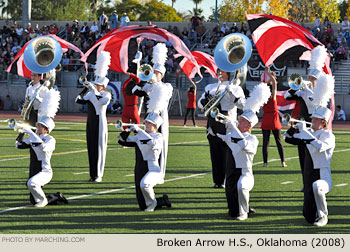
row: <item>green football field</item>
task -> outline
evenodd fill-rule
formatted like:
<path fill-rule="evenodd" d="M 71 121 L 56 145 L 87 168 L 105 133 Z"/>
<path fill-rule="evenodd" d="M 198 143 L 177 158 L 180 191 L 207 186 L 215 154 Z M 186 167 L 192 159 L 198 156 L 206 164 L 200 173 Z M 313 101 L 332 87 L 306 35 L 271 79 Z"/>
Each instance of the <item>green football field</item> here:
<path fill-rule="evenodd" d="M 156 196 L 167 194 L 172 203 L 172 208 L 147 213 L 139 210 L 135 195 L 133 171 L 135 156 L 133 148 L 121 148 L 116 141 L 117 132 L 113 125 L 109 125 L 109 138 L 105 173 L 102 183 L 88 183 L 89 175 L 88 160 L 85 137 L 85 123 L 56 123 L 56 128 L 52 134 L 57 140 L 56 149 L 51 159 L 54 175 L 52 181 L 43 188 L 47 194 L 61 191 L 69 200 L 69 205 L 49 206 L 40 209 L 29 206 L 28 191 L 25 185 L 28 176 L 29 164 L 29 150 L 16 150 L 14 143 L 17 133 L 9 129 L 5 123 L 0 123 L 0 233 L 118 233 L 252 233 L 256 234 L 263 233 L 289 234 L 294 233 L 350 233 L 350 157 L 350 131 L 335 131 L 336 139 L 336 146 L 331 166 L 333 179 L 333 187 L 327 198 L 329 213 L 329 224 L 324 227 L 315 227 L 306 223 L 302 215 L 303 195 L 300 191 L 302 184 L 296 146 L 284 144 L 288 167 L 282 169 L 273 136 L 271 136 L 269 152 L 269 167 L 263 168 L 261 151 L 262 137 L 258 128 L 253 131 L 258 137 L 260 143 L 258 151 L 254 159 L 255 186 L 251 192 L 250 205 L 258 211 L 246 221 L 236 221 L 228 216 L 224 189 L 213 189 L 209 148 L 204 128 L 172 126 L 170 130 L 168 161 L 165 184 L 156 186 Z"/>

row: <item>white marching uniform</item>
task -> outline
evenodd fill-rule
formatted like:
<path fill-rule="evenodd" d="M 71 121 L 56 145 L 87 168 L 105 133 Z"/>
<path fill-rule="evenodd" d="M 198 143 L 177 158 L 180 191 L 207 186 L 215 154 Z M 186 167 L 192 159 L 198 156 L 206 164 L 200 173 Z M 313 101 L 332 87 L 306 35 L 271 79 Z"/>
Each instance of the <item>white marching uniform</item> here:
<path fill-rule="evenodd" d="M 24 148 L 31 148 L 34 152 L 36 156 L 37 160 L 41 162 L 41 171 L 29 178 L 27 182 L 27 186 L 33 196 L 36 203 L 46 200 L 46 197 L 44 192 L 41 187 L 47 184 L 52 180 L 53 172 L 51 166 L 50 161 L 52 154 L 55 149 L 55 145 L 56 143 L 55 139 L 51 136 L 47 134 L 38 135 L 30 130 L 26 133 L 30 133 L 30 137 L 22 142 L 16 142 L 16 147 L 21 149 Z"/>
<path fill-rule="evenodd" d="M 172 85 L 169 83 L 155 82 L 151 84 L 147 83 L 142 87 L 136 85 L 132 90 L 132 94 L 136 94 L 141 91 L 145 93 L 148 96 L 149 100 L 148 99 L 147 113 L 154 112 L 160 115 L 163 121 L 163 122 L 159 128 L 159 132 L 161 132 L 163 139 L 163 146 L 162 151 L 160 157 L 160 165 L 162 177 L 163 181 L 164 179 L 166 170 L 167 156 L 168 151 L 169 129 L 169 125 L 168 106 L 170 99 L 172 95 L 173 89 Z M 159 97 L 162 97 L 162 101 L 163 105 L 162 109 L 159 111 L 155 111 L 152 105 L 155 101 L 159 99 Z"/>
<path fill-rule="evenodd" d="M 164 179 L 161 169 L 159 165 L 159 157 L 163 149 L 163 137 L 161 133 L 148 133 L 141 129 L 138 129 L 138 133 L 134 136 L 128 137 L 125 142 L 132 142 L 136 143 L 140 150 L 144 161 L 147 161 L 148 171 L 142 179 L 140 183 L 140 187 L 145 200 L 146 206 L 150 206 L 156 199 L 153 187 L 164 182 L 163 177 Z"/>
<path fill-rule="evenodd" d="M 253 163 L 253 159 L 257 151 L 258 143 L 259 143 L 257 137 L 247 132 L 241 133 L 233 123 L 232 127 L 228 128 L 228 133 L 225 135 L 218 134 L 218 136 L 224 140 L 230 149 L 232 153 L 233 161 L 231 164 L 227 164 L 226 191 L 230 215 L 237 215 L 232 217 L 242 216 L 249 213 L 249 193 L 252 189 L 254 185 L 254 179 L 252 167 Z M 233 169 L 241 169 L 241 174 L 238 179 L 237 183 L 229 181 L 234 179 L 234 172 L 229 171 Z M 235 198 L 233 194 L 236 189 L 231 186 L 236 186 L 238 202 L 237 201 L 235 203 Z M 238 212 L 234 210 L 237 209 L 237 203 L 238 203 Z"/>
<path fill-rule="evenodd" d="M 226 144 L 222 140 L 215 135 L 219 133 L 223 135 L 226 134 L 226 128 L 224 124 L 216 121 L 215 119 L 209 116 L 207 120 L 207 136 L 210 148 L 210 152 L 212 167 L 214 187 L 223 187 L 225 179 L 225 174 L 226 166 L 225 161 L 229 151 Z M 229 117 L 232 122 L 237 122 L 237 107 L 243 109 L 245 102 L 245 98 L 244 93 L 242 89 L 239 85 L 230 85 L 230 81 L 225 81 L 220 84 L 218 83 L 210 84 L 205 87 L 205 91 L 202 95 L 198 101 L 198 108 L 202 109 L 208 101 L 207 95 L 215 95 L 217 88 L 221 94 L 226 88 L 228 91 L 221 101 L 218 107 L 221 113 Z"/>
<path fill-rule="evenodd" d="M 323 217 L 324 215 L 328 216 L 328 212 L 326 200 L 326 194 L 331 191 L 332 186 L 332 182 L 330 166 L 335 145 L 335 136 L 331 131 L 322 129 L 316 131 L 304 129 L 299 134 L 295 134 L 294 137 L 299 137 L 302 139 L 313 139 L 310 143 L 306 145 L 309 152 L 312 158 L 313 164 L 313 169 L 319 169 L 319 173 L 320 178 L 312 183 L 312 187 L 316 203 L 317 209 L 317 213 L 318 217 Z"/>
<path fill-rule="evenodd" d="M 306 144 L 306 149 L 304 173 L 304 207 L 303 211 L 305 219 L 310 223 L 315 223 L 316 215 L 321 218 L 328 215 L 328 212 L 326 198 L 326 194 L 332 189 L 332 182 L 330 166 L 333 153 L 335 146 L 335 136 L 331 131 L 323 129 L 315 131 L 311 129 L 303 129 L 298 133 L 290 135 L 287 130 L 285 137 L 285 141 L 294 144 Z"/>
<path fill-rule="evenodd" d="M 43 99 L 42 97 L 42 93 L 44 90 L 45 88 L 47 91 L 47 87 L 46 86 L 42 86 L 39 81 L 39 83 L 33 85 L 32 83 L 27 87 L 25 97 L 25 102 L 28 102 L 36 96 L 36 98 L 33 104 L 33 109 L 35 110 L 39 110 L 40 106 L 41 103 Z M 40 87 L 40 91 L 39 89 Z"/>
<path fill-rule="evenodd" d="M 76 102 L 81 104 L 88 103 L 88 111 L 87 128 L 86 132 L 87 136 L 87 142 L 89 158 L 90 170 L 90 176 L 93 180 L 98 177 L 103 178 L 106 155 L 108 135 L 108 128 L 106 114 L 106 110 L 111 98 L 111 94 L 105 90 L 105 92 L 89 91 L 82 98 L 80 94 L 76 99 Z"/>
<path fill-rule="evenodd" d="M 305 104 L 307 111 L 306 111 L 302 113 L 302 111 L 300 113 L 300 115 L 307 119 L 310 117 L 306 115 L 306 112 L 310 115 L 312 114 L 315 108 L 315 104 L 313 104 L 313 100 L 312 97 L 314 93 L 313 88 L 311 85 L 310 87 L 305 84 L 303 88 L 302 89 L 295 92 L 294 95 L 295 96 L 302 98 L 305 103 Z M 289 91 L 285 93 L 284 98 L 288 100 L 288 99 L 292 99 L 293 96 Z M 305 108 L 301 108 L 303 111 Z"/>

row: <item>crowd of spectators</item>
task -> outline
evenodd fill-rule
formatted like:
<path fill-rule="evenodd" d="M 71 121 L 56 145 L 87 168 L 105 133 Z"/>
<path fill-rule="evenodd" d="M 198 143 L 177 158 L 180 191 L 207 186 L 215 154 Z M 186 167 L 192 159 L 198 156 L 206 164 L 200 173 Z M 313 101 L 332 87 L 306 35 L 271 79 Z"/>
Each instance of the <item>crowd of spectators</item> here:
<path fill-rule="evenodd" d="M 1 44 L 0 45 L 0 80 L 3 79 L 4 71 L 13 60 L 15 55 L 19 52 L 25 43 L 36 36 L 51 34 L 55 34 L 80 48 L 85 54 L 94 43 L 112 29 L 119 26 L 127 26 L 130 20 L 125 12 L 119 19 L 115 10 L 109 18 L 103 12 L 96 23 L 96 21 L 90 26 L 87 22 L 81 23 L 77 20 L 58 28 L 56 24 L 40 27 L 37 23 L 34 27 L 29 23 L 27 27 L 23 27 L 15 21 L 12 22 L 6 21 L 0 33 Z M 208 30 L 204 24 L 202 19 L 195 13 L 190 22 L 190 26 L 185 27 L 181 30 L 176 26 L 168 25 L 165 29 L 182 39 L 189 49 L 195 49 L 196 44 L 200 44 L 211 53 L 219 41 L 228 34 L 239 32 L 248 35 L 248 27 L 246 23 L 242 23 L 238 26 L 235 22 L 230 26 L 225 22 L 216 25 L 213 29 Z M 333 55 L 335 60 L 345 59 L 348 57 L 350 44 L 350 22 L 346 16 L 342 22 L 342 27 L 334 31 L 331 23 L 327 17 L 322 22 L 317 15 L 313 27 L 305 27 L 320 41 L 324 44 Z M 74 71 L 83 70 L 82 64 L 78 60 L 80 56 L 79 53 L 70 50 L 62 56 L 62 65 L 64 71 Z M 175 52 L 171 44 L 167 43 L 169 55 L 166 65 L 167 70 L 172 73 L 178 72 L 178 63 L 174 58 Z M 150 63 L 153 47 L 155 42 L 146 39 L 141 42 L 141 49 L 143 53 L 145 63 Z M 147 25 L 153 25 L 149 21 Z"/>

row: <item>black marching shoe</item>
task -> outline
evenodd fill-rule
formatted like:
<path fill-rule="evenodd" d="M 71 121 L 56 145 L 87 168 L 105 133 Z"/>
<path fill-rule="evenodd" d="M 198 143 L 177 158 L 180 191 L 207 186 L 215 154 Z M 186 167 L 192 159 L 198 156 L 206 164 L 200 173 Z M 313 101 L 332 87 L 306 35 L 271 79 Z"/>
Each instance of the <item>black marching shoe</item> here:
<path fill-rule="evenodd" d="M 159 209 L 163 207 L 163 206 L 169 208 L 171 208 L 171 203 L 167 195 L 165 194 L 161 197 L 157 198 L 157 207 L 155 208 Z"/>
<path fill-rule="evenodd" d="M 213 188 L 225 188 L 225 185 L 223 184 L 214 184 Z"/>
<path fill-rule="evenodd" d="M 249 207 L 249 210 L 248 215 L 255 214 L 256 212 L 257 211 L 253 208 Z"/>

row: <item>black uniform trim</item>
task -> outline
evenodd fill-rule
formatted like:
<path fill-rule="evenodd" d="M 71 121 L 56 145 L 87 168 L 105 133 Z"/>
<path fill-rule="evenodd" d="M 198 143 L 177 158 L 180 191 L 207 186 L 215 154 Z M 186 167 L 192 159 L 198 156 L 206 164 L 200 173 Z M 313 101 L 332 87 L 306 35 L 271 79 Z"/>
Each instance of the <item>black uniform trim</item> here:
<path fill-rule="evenodd" d="M 235 160 L 230 149 L 229 148 L 229 153 L 227 153 L 226 164 L 227 169 L 226 170 L 226 177 L 225 190 L 227 202 L 228 204 L 229 214 L 231 217 L 235 217 L 239 216 L 239 210 L 238 193 L 237 184 L 239 179 L 242 174 L 242 169 L 240 168 L 236 168 Z"/>
<path fill-rule="evenodd" d="M 96 115 L 96 111 L 94 105 L 89 101 L 87 101 L 88 107 L 88 115 L 87 119 L 86 132 L 87 144 L 89 161 L 90 171 L 90 177 L 93 179 L 97 177 L 98 157 L 99 134 L 99 115 Z"/>

